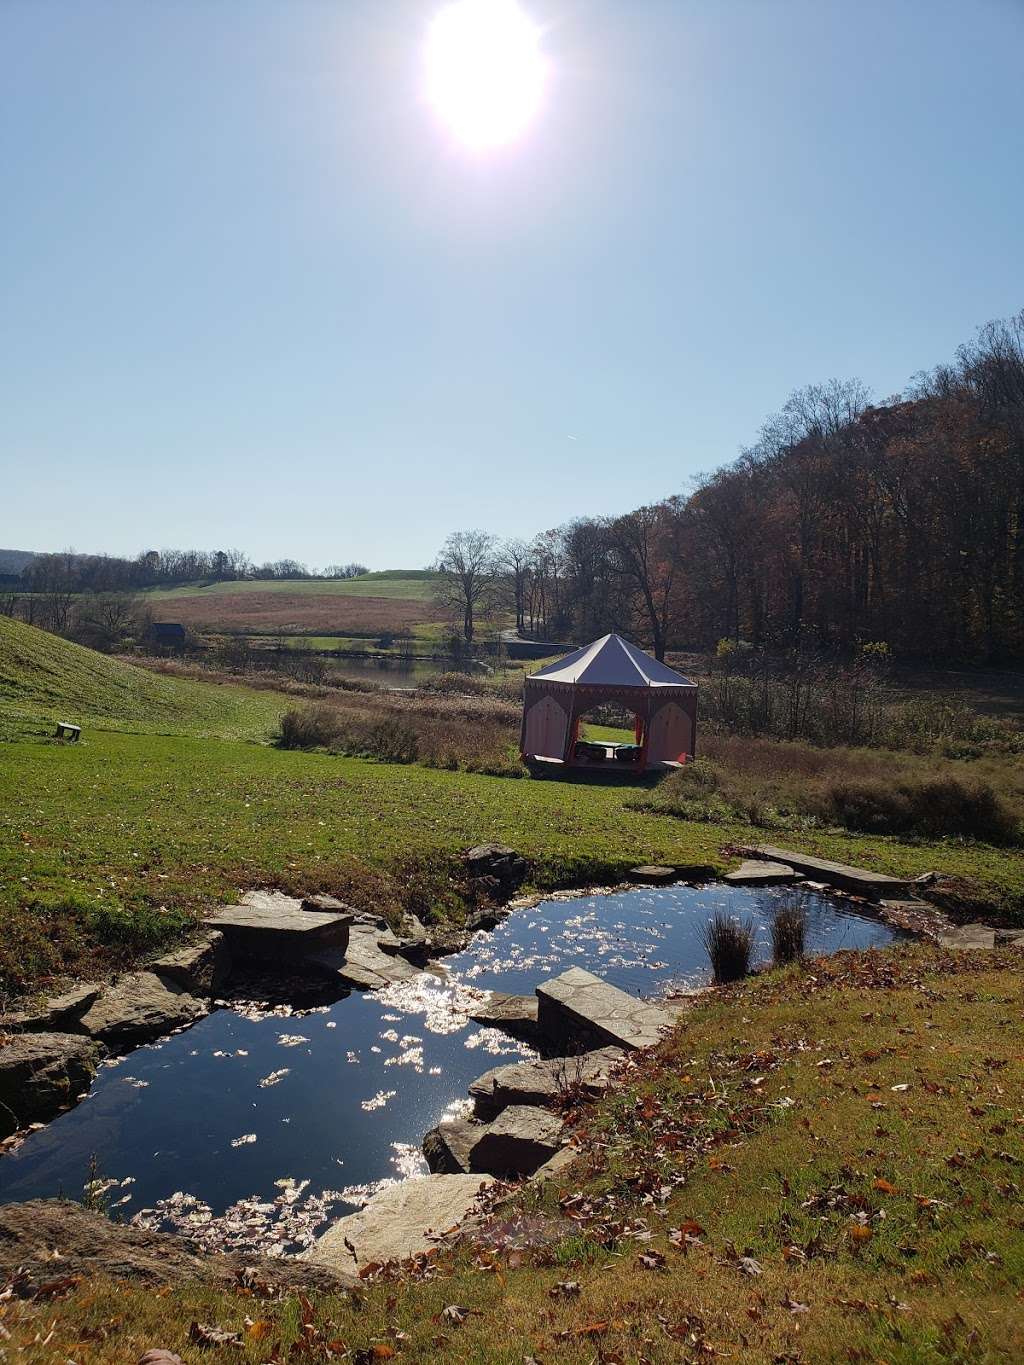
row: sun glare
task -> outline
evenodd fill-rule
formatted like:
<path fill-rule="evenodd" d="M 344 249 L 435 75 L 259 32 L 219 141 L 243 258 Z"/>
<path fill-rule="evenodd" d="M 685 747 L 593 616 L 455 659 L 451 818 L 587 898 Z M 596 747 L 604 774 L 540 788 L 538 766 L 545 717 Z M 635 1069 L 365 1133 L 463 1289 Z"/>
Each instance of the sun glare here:
<path fill-rule="evenodd" d="M 527 127 L 540 106 L 546 75 L 546 64 L 539 47 L 540 32 L 514 0 L 453 0 L 438 13 L 429 30 L 426 49 L 427 96 L 435 111 L 460 141 L 473 148 L 495 147 L 513 140 Z"/>

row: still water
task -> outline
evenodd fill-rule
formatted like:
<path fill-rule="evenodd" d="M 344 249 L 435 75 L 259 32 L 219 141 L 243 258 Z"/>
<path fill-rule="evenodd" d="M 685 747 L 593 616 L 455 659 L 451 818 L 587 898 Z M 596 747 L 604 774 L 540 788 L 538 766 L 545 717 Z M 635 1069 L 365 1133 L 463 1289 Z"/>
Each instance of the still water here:
<path fill-rule="evenodd" d="M 469 1083 L 491 1066 L 533 1055 L 526 1046 L 469 1020 L 469 1011 L 491 988 L 521 994 L 570 965 L 583 966 L 632 994 L 654 996 L 708 980 L 699 930 L 716 909 L 754 920 L 760 961 L 768 959 L 770 913 L 781 895 L 800 897 L 806 912 L 810 953 L 883 945 L 897 936 L 892 929 L 816 892 L 777 888 L 756 890 L 715 886 L 651 888 L 545 902 L 516 912 L 492 933 L 478 935 L 465 951 L 447 959 L 444 979 L 429 974 L 373 994 L 354 993 L 329 1005 L 302 1012 L 251 1004 L 219 1009 L 190 1029 L 103 1066 L 87 1098 L 0 1161 L 0 1200 L 63 1195 L 79 1198 L 90 1179 L 108 1207 L 122 1217 L 186 1232 L 206 1244 L 281 1253 L 306 1246 L 325 1221 L 358 1207 L 383 1182 L 425 1173 L 419 1145 L 426 1131 L 448 1114 L 462 1111 Z"/>

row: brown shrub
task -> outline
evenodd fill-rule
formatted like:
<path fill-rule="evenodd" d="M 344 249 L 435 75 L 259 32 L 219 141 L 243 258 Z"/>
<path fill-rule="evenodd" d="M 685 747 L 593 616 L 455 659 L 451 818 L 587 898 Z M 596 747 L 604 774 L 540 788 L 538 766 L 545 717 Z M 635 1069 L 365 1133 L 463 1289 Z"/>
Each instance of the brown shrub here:
<path fill-rule="evenodd" d="M 862 831 L 884 833 L 911 833 L 934 837 L 958 836 L 974 838 L 996 844 L 1015 843 L 1021 834 L 1012 811 L 987 783 L 946 776 L 913 781 L 888 781 L 882 778 L 858 781 L 834 780 L 823 792 L 823 804 L 833 819 L 847 828 Z"/>

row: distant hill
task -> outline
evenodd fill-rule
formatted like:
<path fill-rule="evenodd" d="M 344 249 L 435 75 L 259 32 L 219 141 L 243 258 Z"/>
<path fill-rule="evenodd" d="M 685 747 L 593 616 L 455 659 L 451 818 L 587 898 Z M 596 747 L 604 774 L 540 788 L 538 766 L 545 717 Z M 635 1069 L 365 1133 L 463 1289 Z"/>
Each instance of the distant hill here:
<path fill-rule="evenodd" d="M 290 700 L 274 693 L 154 674 L 0 615 L 0 739 L 23 733 L 50 729 L 58 719 L 100 729 L 231 738 L 267 739 Z"/>
<path fill-rule="evenodd" d="M 8 549 L 0 549 L 0 575 L 20 575 L 24 568 L 28 566 L 36 557 L 36 552 L 32 552 Z"/>
<path fill-rule="evenodd" d="M 159 620 L 180 621 L 194 631 L 273 632 L 346 636 L 352 638 L 373 638 L 404 630 L 416 634 L 436 630 L 447 616 L 434 599 L 436 576 L 429 571 L 407 570 L 369 574 L 346 580 L 321 579 L 237 580 L 152 589 L 143 594 L 144 602 Z"/>

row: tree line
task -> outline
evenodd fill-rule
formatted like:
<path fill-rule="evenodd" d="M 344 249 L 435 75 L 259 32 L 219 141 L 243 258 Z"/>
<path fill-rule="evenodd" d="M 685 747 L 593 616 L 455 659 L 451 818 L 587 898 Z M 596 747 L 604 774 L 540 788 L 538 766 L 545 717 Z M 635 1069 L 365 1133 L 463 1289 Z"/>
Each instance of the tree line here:
<path fill-rule="evenodd" d="M 46 593 L 61 589 L 74 593 L 135 591 L 201 582 L 207 583 L 250 580 L 348 579 L 368 573 L 367 567 L 359 563 L 333 564 L 322 570 L 313 570 L 295 559 L 282 559 L 255 564 L 240 550 L 165 549 L 145 551 L 133 558 L 78 554 L 72 551 L 36 555 L 17 577 L 6 575 L 8 585 L 29 593 Z"/>
<path fill-rule="evenodd" d="M 484 532 L 455 532 L 438 557 L 442 600 L 452 607 L 467 641 L 494 609 L 513 610 L 519 631 L 542 638 L 585 641 L 612 629 L 634 636 L 661 658 L 667 649 L 707 649 L 723 639 L 761 649 L 790 649 L 808 644 L 849 656 L 867 644 L 883 644 L 897 655 L 991 662 L 1019 659 L 1024 653 L 1024 311 L 988 324 L 947 363 L 915 377 L 907 393 L 874 404 L 860 381 L 833 381 L 796 390 L 733 464 L 698 478 L 690 491 L 615 517 L 580 517 L 527 541 L 500 542 Z"/>

